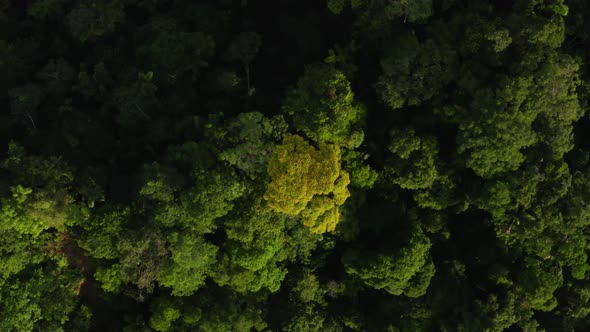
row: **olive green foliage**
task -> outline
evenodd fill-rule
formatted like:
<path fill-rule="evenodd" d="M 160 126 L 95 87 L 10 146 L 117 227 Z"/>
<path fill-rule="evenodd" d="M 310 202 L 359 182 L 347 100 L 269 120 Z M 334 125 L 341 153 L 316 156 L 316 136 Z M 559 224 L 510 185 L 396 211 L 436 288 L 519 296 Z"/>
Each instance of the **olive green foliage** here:
<path fill-rule="evenodd" d="M 419 297 L 425 294 L 430 280 L 435 273 L 435 269 L 429 254 L 431 243 L 429 239 L 418 226 L 408 236 L 408 243 L 390 254 L 379 253 L 367 256 L 357 251 L 351 251 L 345 254 L 342 259 L 347 273 L 357 277 L 365 284 L 378 290 L 382 289 L 393 295 L 403 294 L 409 297 Z"/>
<path fill-rule="evenodd" d="M 390 48 L 380 62 L 384 73 L 380 78 L 377 86 L 382 100 L 393 109 L 400 109 L 406 106 L 417 106 L 432 99 L 439 90 L 452 79 L 452 70 L 454 66 L 455 56 L 453 49 L 448 45 L 442 44 L 436 39 L 428 39 L 420 42 L 414 33 L 402 33 L 395 40 L 395 47 Z"/>
<path fill-rule="evenodd" d="M 437 143 L 435 139 L 431 137 L 421 138 L 416 136 L 414 130 L 402 131 L 393 130 L 391 134 L 393 142 L 389 145 L 388 149 L 393 155 L 385 169 L 386 177 L 385 179 L 389 178 L 391 182 L 396 184 L 405 189 L 422 189 L 431 187 L 439 175 L 435 164 L 437 155 Z"/>
<path fill-rule="evenodd" d="M 361 144 L 364 136 L 362 131 L 358 127 L 363 118 L 365 111 L 364 107 L 354 100 L 354 95 L 351 90 L 350 83 L 344 74 L 331 66 L 323 64 L 307 66 L 303 75 L 299 80 L 296 87 L 290 90 L 283 105 L 283 111 L 292 117 L 295 128 L 303 133 L 315 142 L 326 142 L 339 144 L 348 147 L 354 148 Z"/>
<path fill-rule="evenodd" d="M 169 264 L 163 267 L 158 278 L 161 285 L 172 288 L 171 295 L 182 296 L 190 295 L 205 283 L 205 278 L 207 273 L 215 262 L 217 251 L 217 247 L 199 238 L 193 238 L 189 235 L 180 235 L 177 233 L 172 233 L 169 239 L 171 256 L 171 260 Z"/>
<path fill-rule="evenodd" d="M 590 2 L 581 0 L 439 0 L 283 0 L 278 2 L 214 0 L 39 0 L 0 2 L 0 331 L 157 331 L 161 332 L 292 331 L 342 332 L 347 331 L 590 331 L 590 265 L 588 259 L 590 224 L 589 78 Z"/>
<path fill-rule="evenodd" d="M 235 119 L 230 120 L 222 127 L 212 127 L 210 135 L 212 140 L 215 144 L 220 146 L 219 158 L 227 162 L 241 171 L 253 177 L 265 172 L 266 165 L 277 143 L 281 141 L 287 129 L 287 124 L 282 116 L 276 116 L 270 119 L 265 118 L 263 114 L 256 112 L 251 112 L 247 113 L 242 113 Z"/>
<path fill-rule="evenodd" d="M 259 204 L 254 204 L 251 209 L 238 217 L 228 218 L 224 223 L 228 239 L 222 248 L 222 258 L 219 265 L 215 266 L 215 272 L 211 277 L 219 284 L 228 284 L 241 292 L 256 292 L 263 288 L 274 292 L 278 291 L 287 271 L 284 266 L 283 262 L 288 259 L 293 259 L 290 248 L 285 248 L 284 244 L 287 240 L 285 220 L 284 216 L 273 212 Z"/>
<path fill-rule="evenodd" d="M 0 312 L 0 327 L 4 330 L 31 330 L 38 326 L 45 326 L 51 329 L 60 329 L 63 324 L 68 321 L 77 304 L 77 293 L 81 284 L 85 282 L 84 276 L 77 270 L 69 267 L 69 260 L 74 258 L 66 255 L 65 243 L 68 237 L 65 233 L 57 234 L 66 230 L 66 225 L 71 225 L 74 212 L 77 208 L 68 192 L 73 180 L 72 170 L 59 158 L 45 158 L 32 156 L 26 153 L 21 145 L 10 144 L 7 158 L 2 163 L 2 169 L 10 175 L 12 186 L 8 183 L 8 197 L 3 197 L 0 203 L 0 277 L 0 301 L 2 305 Z"/>

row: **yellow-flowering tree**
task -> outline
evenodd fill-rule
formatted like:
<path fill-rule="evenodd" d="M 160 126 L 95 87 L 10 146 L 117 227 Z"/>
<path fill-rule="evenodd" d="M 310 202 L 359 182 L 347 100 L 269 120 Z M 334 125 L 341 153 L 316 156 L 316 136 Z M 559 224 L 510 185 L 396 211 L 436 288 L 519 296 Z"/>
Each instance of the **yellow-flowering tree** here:
<path fill-rule="evenodd" d="M 340 148 L 336 145 L 320 143 L 319 150 L 307 143 L 304 138 L 297 135 L 289 135 L 284 139 L 283 144 L 276 148 L 268 164 L 268 172 L 272 180 L 264 196 L 270 207 L 276 211 L 292 215 L 300 215 L 305 226 L 315 233 L 322 233 L 334 230 L 339 220 L 339 206 L 343 204 L 350 195 L 347 187 L 350 182 L 349 174 L 340 167 Z"/>

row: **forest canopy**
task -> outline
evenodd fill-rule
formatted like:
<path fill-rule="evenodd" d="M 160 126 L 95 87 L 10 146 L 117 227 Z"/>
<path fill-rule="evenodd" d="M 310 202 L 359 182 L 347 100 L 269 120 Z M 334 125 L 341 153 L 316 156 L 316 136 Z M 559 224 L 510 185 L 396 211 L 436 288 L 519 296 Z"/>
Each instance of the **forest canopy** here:
<path fill-rule="evenodd" d="M 0 331 L 158 331 L 245 332 L 256 331 L 315 332 L 379 331 L 403 332 L 590 331 L 590 67 L 590 3 L 583 0 L 196 0 L 0 0 Z"/>

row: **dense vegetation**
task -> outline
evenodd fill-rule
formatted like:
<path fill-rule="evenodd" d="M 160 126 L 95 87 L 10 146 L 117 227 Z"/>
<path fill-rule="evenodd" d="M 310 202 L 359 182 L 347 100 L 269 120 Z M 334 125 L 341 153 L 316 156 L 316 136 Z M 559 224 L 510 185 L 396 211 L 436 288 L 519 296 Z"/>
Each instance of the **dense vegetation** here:
<path fill-rule="evenodd" d="M 584 0 L 198 0 L 0 0 L 0 331 L 295 331 L 590 331 L 590 111 L 590 3 Z"/>

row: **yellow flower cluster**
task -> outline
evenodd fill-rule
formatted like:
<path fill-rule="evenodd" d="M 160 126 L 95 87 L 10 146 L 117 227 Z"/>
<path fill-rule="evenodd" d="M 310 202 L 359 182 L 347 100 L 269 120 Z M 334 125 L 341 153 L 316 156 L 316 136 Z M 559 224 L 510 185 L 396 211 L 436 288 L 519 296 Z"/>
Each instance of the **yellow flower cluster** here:
<path fill-rule="evenodd" d="M 327 144 L 319 144 L 319 150 L 307 143 L 305 139 L 297 135 L 289 135 L 284 139 L 283 144 L 276 148 L 268 165 L 268 170 L 271 180 L 264 197 L 273 210 L 292 215 L 301 215 L 304 225 L 310 228 L 313 233 L 321 233 L 333 231 L 339 221 L 339 208 L 350 195 L 347 187 L 350 182 L 349 174 L 340 167 L 340 150 L 337 145 Z"/>

